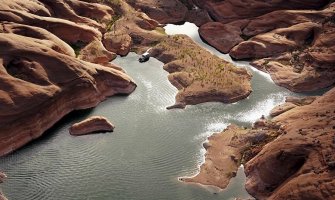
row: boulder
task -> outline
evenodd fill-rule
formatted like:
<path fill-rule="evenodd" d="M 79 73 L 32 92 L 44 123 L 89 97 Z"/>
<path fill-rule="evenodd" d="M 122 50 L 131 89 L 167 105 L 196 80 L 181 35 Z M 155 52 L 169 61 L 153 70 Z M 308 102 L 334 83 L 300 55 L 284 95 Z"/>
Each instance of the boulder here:
<path fill-rule="evenodd" d="M 98 116 L 94 116 L 77 123 L 73 124 L 70 128 L 69 130 L 71 135 L 75 135 L 76 136 L 80 135 L 84 135 L 92 133 L 101 132 L 111 132 L 114 130 L 115 126 L 111 123 L 104 117 Z"/>

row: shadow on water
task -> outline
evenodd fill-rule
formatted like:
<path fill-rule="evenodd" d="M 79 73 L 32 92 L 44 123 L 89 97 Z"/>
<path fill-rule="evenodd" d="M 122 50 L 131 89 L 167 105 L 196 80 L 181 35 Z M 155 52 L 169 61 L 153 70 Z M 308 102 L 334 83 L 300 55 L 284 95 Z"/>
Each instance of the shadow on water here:
<path fill-rule="evenodd" d="M 22 152 L 24 152 L 30 149 L 40 145 L 46 142 L 56 136 L 57 133 L 65 126 L 72 122 L 81 120 L 88 116 L 93 112 L 94 108 L 88 108 L 90 109 L 78 110 L 73 111 L 66 115 L 57 122 L 50 128 L 44 132 L 41 136 L 36 139 L 33 140 L 27 144 L 8 155 L 3 157 L 4 158 L 10 156 L 14 154 L 18 154 Z"/>

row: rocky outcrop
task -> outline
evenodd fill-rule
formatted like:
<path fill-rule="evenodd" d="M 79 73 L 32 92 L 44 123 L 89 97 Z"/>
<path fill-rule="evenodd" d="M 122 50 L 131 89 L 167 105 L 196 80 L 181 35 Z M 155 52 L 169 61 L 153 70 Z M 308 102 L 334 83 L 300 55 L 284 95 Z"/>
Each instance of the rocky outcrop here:
<path fill-rule="evenodd" d="M 247 177 L 246 187 L 249 193 L 259 199 L 335 199 L 335 193 L 334 168 L 335 159 L 334 155 L 335 145 L 334 141 L 335 135 L 335 119 L 334 115 L 335 111 L 334 99 L 335 95 L 335 89 L 333 89 L 321 97 L 319 97 L 309 104 L 303 104 L 281 114 L 273 119 L 273 122 L 279 125 L 284 133 L 275 140 L 267 144 L 256 156 L 246 163 L 245 170 Z"/>
<path fill-rule="evenodd" d="M 206 148 L 205 161 L 200 167 L 200 171 L 196 176 L 188 178 L 180 178 L 181 181 L 193 183 L 198 183 L 205 185 L 215 186 L 221 189 L 226 188 L 232 178 L 236 176 L 239 166 L 243 164 L 259 153 L 264 146 L 269 142 L 273 140 L 282 133 L 279 126 L 272 122 L 262 118 L 255 122 L 252 129 L 245 128 L 241 128 L 233 124 L 228 126 L 227 128 L 220 133 L 216 133 L 209 137 L 207 142 L 202 145 Z"/>
<path fill-rule="evenodd" d="M 240 128 L 235 125 L 231 125 L 221 133 L 214 134 L 208 138 L 208 142 L 203 144 L 203 145 L 206 150 L 205 159 L 205 163 L 201 165 L 199 174 L 193 177 L 187 178 L 180 178 L 181 181 L 195 183 L 199 183 L 203 185 L 209 185 L 216 186 L 220 188 L 225 188 L 228 184 L 231 178 L 235 176 L 237 172 L 238 168 L 241 163 L 242 155 L 241 153 L 248 143 L 244 138 L 248 131 L 248 130 Z"/>
<path fill-rule="evenodd" d="M 203 144 L 207 151 L 205 156 L 205 162 L 200 168 L 199 174 L 192 178 L 182 178 L 183 181 L 200 183 L 206 185 L 213 185 L 222 188 L 226 187 L 231 177 L 235 175 L 238 167 L 240 163 L 244 164 L 247 177 L 246 188 L 249 193 L 258 199 L 276 200 L 283 199 L 335 199 L 335 178 L 334 174 L 335 166 L 335 158 L 333 153 L 335 149 L 335 104 L 334 100 L 335 94 L 335 88 L 320 97 L 309 97 L 300 99 L 296 98 L 287 98 L 286 103 L 294 104 L 294 107 L 280 112 L 271 120 L 263 118 L 255 122 L 251 129 L 244 129 L 233 126 L 229 127 L 221 133 L 212 136 L 207 139 L 210 142 Z"/>
<path fill-rule="evenodd" d="M 0 184 L 4 182 L 4 180 L 8 177 L 2 172 L 0 172 Z M 1 187 L 0 190 L 0 200 L 7 200 L 7 199 L 4 195 L 1 190 Z"/>
<path fill-rule="evenodd" d="M 104 38 L 104 42 L 106 47 L 109 51 L 115 52 L 120 55 L 123 56 L 127 55 L 130 51 L 132 44 L 132 38 L 127 34 L 121 33 L 117 32 L 119 33 L 109 32 L 111 33 L 105 34 Z"/>
<path fill-rule="evenodd" d="M 199 26 L 213 20 L 209 16 L 207 11 L 198 7 L 190 1 L 170 0 L 162 0 L 158 1 L 154 0 L 125 0 L 135 8 L 140 10 L 148 15 L 149 17 L 154 19 L 163 24 L 174 23 L 182 23 L 188 21 L 195 23 Z"/>
<path fill-rule="evenodd" d="M 1 191 L 0 192 L 0 200 L 8 200 Z"/>
<path fill-rule="evenodd" d="M 187 105 L 192 105 L 206 102 L 215 101 L 226 103 L 231 103 L 236 102 L 247 97 L 252 91 L 250 83 L 251 75 L 245 68 L 238 68 L 214 55 L 199 46 L 187 36 L 183 35 L 167 36 L 162 42 L 155 46 L 150 50 L 150 54 L 165 63 L 164 69 L 170 73 L 168 77 L 170 81 L 179 91 L 176 97 L 176 101 L 175 105 L 167 108 L 183 108 Z"/>
<path fill-rule="evenodd" d="M 205 24 L 200 27 L 199 32 L 202 38 L 211 45 L 223 53 L 229 53 L 234 59 L 254 59 L 253 66 L 261 70 L 270 74 L 275 83 L 296 92 L 303 92 L 312 91 L 334 85 L 335 73 L 333 66 L 335 61 L 334 28 L 335 27 L 334 18 L 335 4 L 330 1 L 305 1 L 298 4 L 294 1 L 271 1 L 267 2 L 261 1 L 232 1 L 228 0 L 222 1 L 194 1 L 199 6 L 209 12 L 216 22 L 210 22 Z"/>
<path fill-rule="evenodd" d="M 116 14 L 111 6 L 96 3 L 73 0 L 59 0 L 55 1 L 41 0 L 15 1 L 4 1 L 0 6 L 0 17 L 1 21 L 0 32 L 0 124 L 0 156 L 10 153 L 42 135 L 48 129 L 64 116 L 74 110 L 84 109 L 93 107 L 108 97 L 117 94 L 129 94 L 136 88 L 136 84 L 119 67 L 109 63 L 116 56 L 114 52 L 106 50 L 102 42 L 104 33 L 110 28 L 109 23 Z M 139 35 L 142 29 L 138 28 Z"/>
<path fill-rule="evenodd" d="M 7 178 L 6 174 L 5 174 L 2 172 L 0 172 L 0 183 L 3 183 L 6 178 Z"/>
<path fill-rule="evenodd" d="M 104 117 L 98 116 L 94 116 L 74 124 L 70 127 L 69 131 L 71 135 L 76 135 L 74 136 L 82 135 L 99 132 L 111 132 L 114 130 L 115 126 L 111 123 Z"/>
<path fill-rule="evenodd" d="M 270 114 L 271 117 L 275 117 L 294 108 L 295 108 L 298 106 L 308 105 L 312 103 L 316 98 L 317 97 L 309 96 L 307 97 L 300 98 L 294 97 L 287 97 L 284 103 L 273 108 Z"/>
<path fill-rule="evenodd" d="M 128 94 L 132 92 L 136 86 L 132 79 L 122 72 L 114 69 L 82 61 L 76 58 L 55 51 L 44 44 L 49 42 L 38 39 L 9 33 L 0 33 L 0 71 L 1 75 L 0 82 L 0 106 L 1 110 L 0 119 L 1 128 L 0 133 L 0 155 L 6 154 L 22 146 L 32 140 L 38 137 L 65 115 L 74 110 L 89 108 L 95 106 L 107 97 L 116 94 Z"/>
<path fill-rule="evenodd" d="M 151 17 L 162 23 L 180 23 L 187 21 L 196 23 L 199 27 L 199 33 L 205 41 L 223 53 L 229 53 L 234 59 L 247 59 L 254 60 L 253 66 L 270 74 L 275 83 L 296 92 L 307 92 L 328 87 L 334 84 L 335 74 L 333 66 L 335 56 L 334 49 L 334 21 L 335 3 L 329 0 L 323 0 L 319 1 L 309 0 L 302 2 L 278 0 L 280 1 L 243 0 L 182 0 L 163 0 L 159 1 L 149 0 L 142 1 L 136 0 L 128 1 L 130 4 L 146 13 Z"/>
<path fill-rule="evenodd" d="M 327 0 L 321 0 L 317 1 L 313 0 L 306 0 L 302 2 L 298 3 L 294 0 L 271 0 L 265 2 L 261 0 L 193 0 L 194 3 L 200 7 L 206 9 L 210 15 L 215 21 L 219 21 L 225 23 L 234 21 L 242 19 L 249 19 L 257 17 L 274 11 L 283 10 L 292 10 L 315 9 L 319 9 L 326 5 L 331 1 Z"/>

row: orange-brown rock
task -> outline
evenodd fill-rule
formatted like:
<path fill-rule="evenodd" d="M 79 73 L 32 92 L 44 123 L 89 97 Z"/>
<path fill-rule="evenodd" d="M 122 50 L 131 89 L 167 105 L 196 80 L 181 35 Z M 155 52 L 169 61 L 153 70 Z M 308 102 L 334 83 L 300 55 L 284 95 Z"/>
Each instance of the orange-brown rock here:
<path fill-rule="evenodd" d="M 280 126 L 282 130 L 285 134 L 281 134 L 278 138 L 264 146 L 264 147 L 256 156 L 246 163 L 245 169 L 247 177 L 246 187 L 249 193 L 258 199 L 335 199 L 335 177 L 334 173 L 335 165 L 335 159 L 334 155 L 335 145 L 335 105 L 334 101 L 335 93 L 335 88 L 308 104 L 304 104 L 291 109 L 274 118 L 273 122 Z"/>
<path fill-rule="evenodd" d="M 270 115 L 271 117 L 275 117 L 296 107 L 296 105 L 292 103 L 288 102 L 285 103 L 280 105 L 279 105 L 272 109 Z"/>
<path fill-rule="evenodd" d="M 206 150 L 205 159 L 205 163 L 200 166 L 200 171 L 195 177 L 190 177 L 180 178 L 181 181 L 195 183 L 199 183 L 203 185 L 209 185 L 218 187 L 223 189 L 227 186 L 229 182 L 232 177 L 236 176 L 237 170 L 241 163 L 242 156 L 242 152 L 248 143 L 244 138 L 248 131 L 248 130 L 240 128 L 235 125 L 231 125 L 221 133 L 214 134 L 208 138 L 208 142 L 203 144 L 203 145 Z"/>
<path fill-rule="evenodd" d="M 125 74 L 120 71 L 94 64 L 82 61 L 78 59 L 55 51 L 48 47 L 43 40 L 18 35 L 10 33 L 0 33 L 0 56 L 1 60 L 0 71 L 0 106 L 1 110 L 0 119 L 1 128 L 0 133 L 0 155 L 6 154 L 24 145 L 30 141 L 38 137 L 65 115 L 74 110 L 89 108 L 95 106 L 107 97 L 119 93 L 128 94 L 132 92 L 136 86 L 132 80 Z"/>
<path fill-rule="evenodd" d="M 8 200 L 4 195 L 1 190 L 0 188 L 0 200 Z"/>
<path fill-rule="evenodd" d="M 109 51 L 115 52 L 120 55 L 123 56 L 127 55 L 130 51 L 132 44 L 132 39 L 128 34 L 117 32 L 113 32 L 113 31 L 104 35 L 104 43 L 106 47 Z"/>
<path fill-rule="evenodd" d="M 4 181 L 7 177 L 6 174 L 5 174 L 2 172 L 0 172 L 0 184 L 4 182 Z M 7 199 L 2 192 L 1 187 L 0 189 L 0 200 L 7 200 Z"/>
<path fill-rule="evenodd" d="M 251 75 L 246 69 L 238 68 L 214 55 L 199 46 L 187 36 L 183 35 L 167 36 L 162 42 L 155 46 L 150 51 L 151 55 L 165 63 L 164 69 L 170 73 L 168 77 L 170 81 L 179 91 L 176 97 L 176 101 L 175 105 L 167 108 L 183 108 L 187 105 L 192 105 L 207 102 L 214 101 L 226 103 L 231 103 L 236 102 L 247 97 L 252 91 L 250 83 Z"/>
<path fill-rule="evenodd" d="M 113 51 L 110 49 L 107 50 L 100 40 L 96 40 L 98 39 L 94 40 L 86 46 L 82 47 L 78 56 L 79 59 L 90 62 L 103 65 L 106 66 L 108 66 L 111 61 L 117 57 L 116 53 L 119 53 L 117 49 L 113 49 Z"/>
<path fill-rule="evenodd" d="M 168 23 L 176 23 L 184 21 L 187 12 L 187 8 L 184 4 L 177 0 L 164 0 L 160 1 L 150 0 L 131 0 L 127 1 L 127 2 L 135 8 L 139 9 L 150 17 L 158 21 L 163 24 Z"/>
<path fill-rule="evenodd" d="M 294 1 L 270 1 L 266 2 L 258 0 L 241 1 L 223 0 L 219 1 L 215 0 L 209 1 L 200 0 L 190 1 L 181 1 L 188 10 L 183 9 L 178 11 L 175 7 L 181 3 L 173 1 L 158 1 L 146 0 L 145 2 L 141 1 L 132 1 L 132 5 L 138 8 L 143 8 L 144 12 L 163 23 L 172 22 L 171 19 L 181 22 L 184 14 L 189 12 L 196 8 L 202 11 L 207 11 L 218 22 L 209 22 L 200 26 L 199 32 L 204 40 L 222 52 L 229 53 L 233 57 L 237 59 L 261 59 L 254 62 L 252 65 L 270 74 L 275 83 L 296 92 L 312 91 L 330 86 L 334 84 L 334 70 L 332 67 L 335 60 L 333 39 L 334 13 L 335 4 L 328 0 L 316 1 L 310 0 L 297 3 Z M 181 13 L 179 17 L 167 17 L 171 10 Z"/>
<path fill-rule="evenodd" d="M 200 167 L 200 171 L 196 176 L 188 178 L 180 178 L 181 181 L 195 183 L 199 183 L 203 185 L 208 185 L 215 186 L 222 189 L 226 188 L 229 183 L 230 179 L 236 175 L 239 166 L 247 161 L 259 153 L 265 144 L 277 137 L 281 132 L 277 125 L 263 118 L 254 124 L 253 129 L 241 128 L 235 125 L 230 125 L 220 133 L 214 134 L 208 138 L 208 142 L 204 143 L 203 145 L 206 150 L 205 161 Z"/>
<path fill-rule="evenodd" d="M 335 76 L 335 72 L 333 66 L 335 62 L 334 27 L 334 20 L 335 4 L 330 1 L 305 1 L 298 4 L 293 1 L 272 1 L 268 2 L 260 1 L 195 1 L 199 6 L 207 10 L 218 22 L 210 22 L 205 24 L 200 27 L 199 32 L 203 39 L 222 52 L 229 53 L 234 59 L 257 59 L 251 64 L 255 67 L 269 73 L 276 84 L 297 92 L 313 91 L 322 88 L 328 87 L 334 84 Z"/>
<path fill-rule="evenodd" d="M 162 0 L 158 1 L 154 0 L 127 0 L 127 2 L 135 8 L 140 10 L 148 15 L 149 17 L 154 19 L 163 24 L 174 23 L 182 23 L 188 21 L 196 24 L 199 26 L 213 20 L 209 16 L 207 11 L 196 6 L 192 1 L 168 0 Z"/>
<path fill-rule="evenodd" d="M 95 106 L 107 97 L 116 94 L 129 94 L 135 89 L 136 85 L 124 72 L 121 68 L 110 63 L 115 57 L 117 53 L 125 56 L 131 49 L 136 50 L 146 49 L 150 46 L 157 43 L 165 36 L 157 22 L 141 12 L 135 10 L 124 1 L 117 2 L 94 0 L 81 1 L 75 0 L 15 0 L 11 1 L 3 1 L 0 5 L 0 103 L 1 112 L 0 117 L 0 156 L 9 153 L 21 147 L 30 141 L 37 138 L 66 114 L 74 110 L 89 108 Z M 110 45 L 108 35 L 117 32 L 126 35 L 126 43 L 123 39 L 115 38 Z M 111 44 L 114 48 L 109 48 Z"/>
<path fill-rule="evenodd" d="M 92 133 L 101 132 L 111 132 L 114 130 L 115 126 L 104 117 L 98 116 L 92 116 L 80 122 L 74 124 L 70 127 L 69 131 L 71 135 L 75 135 L 76 136 L 80 135 L 84 135 Z"/>
<path fill-rule="evenodd" d="M 3 183 L 4 181 L 7 177 L 5 173 L 1 172 L 0 173 L 0 183 Z"/>
<path fill-rule="evenodd" d="M 206 40 L 210 45 L 214 47 L 220 51 L 224 53 L 229 53 L 232 47 L 244 41 L 241 37 L 242 32 L 241 31 L 240 27 L 238 27 L 231 25 L 227 24 L 223 24 L 219 22 L 211 22 L 203 25 L 199 28 L 199 32 L 200 36 Z"/>
<path fill-rule="evenodd" d="M 255 123 L 252 129 L 242 129 L 235 126 L 230 126 L 220 134 L 216 134 L 208 138 L 209 142 L 203 145 L 207 149 L 205 162 L 200 168 L 199 174 L 191 178 L 182 178 L 183 181 L 200 183 L 206 185 L 213 185 L 224 189 L 232 176 L 227 176 L 235 173 L 240 162 L 244 164 L 247 177 L 246 188 L 251 195 L 258 199 L 276 200 L 285 199 L 325 199 L 330 200 L 335 198 L 335 158 L 334 154 L 335 146 L 335 88 L 320 97 L 309 97 L 300 99 L 296 98 L 287 98 L 287 102 L 296 106 L 280 114 L 271 120 L 262 118 Z"/>
<path fill-rule="evenodd" d="M 268 1 L 256 0 L 194 0 L 194 3 L 200 7 L 206 9 L 210 15 L 215 21 L 219 21 L 225 23 L 242 19 L 248 19 L 257 17 L 277 10 L 291 10 L 314 9 L 319 9 L 326 5 L 331 1 L 327 0 L 321 0 L 317 1 L 313 0 L 307 0 L 298 3 L 294 0 L 272 0 Z"/>

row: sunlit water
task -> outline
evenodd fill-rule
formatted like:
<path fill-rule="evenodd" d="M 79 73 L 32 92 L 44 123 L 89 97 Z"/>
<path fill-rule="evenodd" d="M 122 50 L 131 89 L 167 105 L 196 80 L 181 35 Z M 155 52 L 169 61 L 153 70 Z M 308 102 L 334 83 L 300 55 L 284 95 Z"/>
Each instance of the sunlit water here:
<path fill-rule="evenodd" d="M 192 184 L 185 184 L 178 181 L 178 177 L 195 175 L 199 166 L 204 160 L 202 144 L 211 133 L 221 131 L 230 123 L 247 126 L 264 114 L 267 115 L 274 106 L 283 102 L 285 96 L 294 95 L 285 89 L 277 86 L 272 82 L 268 75 L 250 68 L 247 62 L 235 62 L 238 66 L 245 67 L 253 72 L 252 86 L 253 92 L 250 97 L 235 104 L 209 103 L 193 106 L 189 106 L 183 110 L 166 110 L 167 106 L 174 104 L 174 98 L 177 91 L 167 80 L 167 73 L 162 68 L 163 64 L 152 57 L 148 62 L 141 64 L 137 61 L 138 55 L 131 53 L 126 57 L 118 57 L 114 62 L 124 68 L 129 75 L 133 77 L 138 86 L 135 92 L 128 96 L 120 96 L 109 98 L 94 109 L 88 111 L 71 114 L 46 133 L 42 138 L 6 157 L 0 159 L 0 169 L 4 170 L 9 177 L 2 187 L 9 200 L 21 200 L 76 199 L 80 200 L 97 199 L 113 199 L 117 200 L 128 199 L 166 199 L 173 200 L 233 199 L 237 197 L 249 197 L 244 188 L 245 177 L 243 170 L 239 170 L 237 177 L 233 179 L 227 189 L 217 194 L 213 188 L 207 188 Z M 92 135 L 77 137 L 69 136 L 68 129 L 71 124 L 92 115 L 99 115 L 107 117 L 117 126 L 113 133 Z M 167 34 L 184 33 L 190 35 L 196 42 L 222 58 L 229 59 L 226 55 L 221 54 L 201 41 L 197 32 L 197 27 L 187 22 L 184 26 L 167 25 Z"/>

